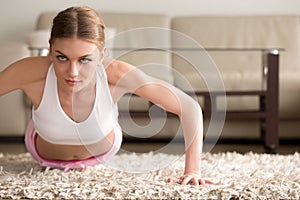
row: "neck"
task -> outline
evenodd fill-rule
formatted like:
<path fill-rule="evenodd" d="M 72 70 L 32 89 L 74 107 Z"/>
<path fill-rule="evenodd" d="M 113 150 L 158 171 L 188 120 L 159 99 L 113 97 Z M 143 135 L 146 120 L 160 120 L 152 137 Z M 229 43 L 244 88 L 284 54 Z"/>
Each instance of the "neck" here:
<path fill-rule="evenodd" d="M 78 91 L 68 91 L 66 92 L 62 90 L 58 89 L 58 95 L 61 106 L 65 113 L 72 119 L 77 122 L 79 122 L 85 120 L 89 115 L 89 114 L 92 110 L 95 101 L 96 95 L 96 84 L 92 84 L 91 86 L 87 86 L 84 88 Z"/>

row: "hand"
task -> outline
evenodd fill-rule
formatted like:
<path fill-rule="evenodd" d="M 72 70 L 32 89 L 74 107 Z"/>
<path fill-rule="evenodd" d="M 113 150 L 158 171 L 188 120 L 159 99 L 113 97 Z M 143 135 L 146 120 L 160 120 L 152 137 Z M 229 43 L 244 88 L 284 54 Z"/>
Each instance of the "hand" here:
<path fill-rule="evenodd" d="M 181 176 L 175 177 L 169 177 L 167 180 L 167 182 L 172 183 L 172 182 L 176 182 L 183 185 L 191 184 L 195 186 L 204 185 L 209 184 L 213 184 L 213 182 L 206 180 L 202 178 L 197 174 L 192 174 L 192 173 L 190 174 L 186 174 Z"/>

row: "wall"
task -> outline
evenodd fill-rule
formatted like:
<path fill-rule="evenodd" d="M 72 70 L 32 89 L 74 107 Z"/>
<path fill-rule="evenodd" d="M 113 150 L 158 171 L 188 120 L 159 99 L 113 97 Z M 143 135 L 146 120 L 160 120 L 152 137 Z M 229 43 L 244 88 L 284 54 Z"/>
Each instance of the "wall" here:
<path fill-rule="evenodd" d="M 3 42 L 17 41 L 18 42 L 25 41 L 27 34 L 31 32 L 34 28 L 36 20 L 39 14 L 44 11 L 57 10 L 61 10 L 72 5 L 88 5 L 100 11 L 129 12 L 162 13 L 172 16 L 181 15 L 212 14 L 217 14 L 236 15 L 240 14 L 249 15 L 255 14 L 264 15 L 281 14 L 285 15 L 292 14 L 300 14 L 300 0 L 39 0 L 1 0 L 0 13 L 1 13 L 0 24 L 0 43 Z"/>

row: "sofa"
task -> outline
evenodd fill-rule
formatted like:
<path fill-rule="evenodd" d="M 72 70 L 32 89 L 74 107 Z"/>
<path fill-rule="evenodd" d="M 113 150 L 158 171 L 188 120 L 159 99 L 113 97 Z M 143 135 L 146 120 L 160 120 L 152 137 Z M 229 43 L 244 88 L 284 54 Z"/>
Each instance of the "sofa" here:
<path fill-rule="evenodd" d="M 185 40 L 197 45 L 201 48 L 212 49 L 206 52 L 206 59 L 210 59 L 210 64 L 217 69 L 225 90 L 256 90 L 262 88 L 262 65 L 263 61 L 261 49 L 278 48 L 282 49 L 279 53 L 279 138 L 284 139 L 299 139 L 300 120 L 300 108 L 298 104 L 300 98 L 300 16 L 207 16 L 203 15 L 193 16 L 168 16 L 161 14 L 123 13 L 114 13 L 100 12 L 110 33 L 108 37 L 108 55 L 130 63 L 140 68 L 150 75 L 163 80 L 185 91 L 201 91 L 209 89 L 205 78 L 199 74 L 188 60 L 170 50 L 178 47 L 188 49 Z M 20 91 L 0 97 L 0 105 L 1 109 L 0 136 L 23 136 L 30 114 L 31 106 Z M 172 139 L 180 127 L 178 119 L 174 118 L 162 119 L 158 117 L 146 118 L 139 117 L 135 118 L 120 117 L 120 122 L 126 137 Z M 36 54 L 31 47 L 46 47 L 48 39 L 45 35 L 51 27 L 51 19 L 57 14 L 56 10 L 42 13 L 38 16 L 34 33 L 43 36 L 33 38 L 18 45 L 12 44 L 7 47 L 1 46 L 1 56 L 0 63 L 1 70 L 13 61 L 26 56 Z M 259 119 L 225 119 L 220 138 L 239 138 L 255 139 L 260 137 Z M 226 108 L 236 110 L 254 109 L 258 107 L 259 98 L 244 96 L 246 97 L 231 97 L 226 99 Z M 149 102 L 136 96 L 125 96 L 118 105 L 120 111 L 130 109 L 144 111 L 149 110 Z M 201 54 L 193 52 L 185 52 L 185 55 L 191 55 L 196 57 Z M 133 49 L 146 47 L 146 51 L 130 51 Z M 209 121 L 205 118 L 205 131 L 209 125 Z M 199 98 L 199 102 L 203 107 L 203 99 Z M 212 78 L 217 75 L 215 73 L 211 73 Z M 178 41 L 181 36 L 186 39 Z M 236 51 L 232 49 L 245 49 L 240 51 Z M 254 51 L 246 49 L 258 49 Z M 152 48 L 161 49 L 156 51 Z"/>

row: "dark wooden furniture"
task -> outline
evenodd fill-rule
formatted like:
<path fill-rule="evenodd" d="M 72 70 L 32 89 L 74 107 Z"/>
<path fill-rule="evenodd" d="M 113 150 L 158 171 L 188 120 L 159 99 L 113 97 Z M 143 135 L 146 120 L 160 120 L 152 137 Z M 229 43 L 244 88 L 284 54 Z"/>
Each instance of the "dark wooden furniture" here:
<path fill-rule="evenodd" d="M 278 111 L 279 99 L 278 101 L 279 95 L 278 93 L 279 89 L 279 52 L 284 49 L 182 49 L 180 50 L 193 51 L 204 51 L 202 50 L 211 51 L 260 51 L 263 57 L 263 61 L 262 65 L 263 71 L 262 79 L 263 83 L 263 87 L 261 90 L 243 91 L 230 91 L 220 92 L 216 91 L 212 92 L 204 91 L 197 91 L 192 94 L 195 95 L 204 97 L 204 105 L 203 112 L 204 118 L 209 118 L 212 112 L 217 114 L 223 111 L 217 111 L 216 104 L 217 98 L 221 96 L 254 96 L 259 97 L 259 109 L 254 111 L 244 110 L 235 111 L 231 110 L 226 112 L 226 118 L 236 118 L 240 119 L 244 118 L 255 119 L 259 119 L 260 123 L 261 135 L 267 153 L 276 153 L 279 142 L 278 131 L 279 115 Z M 130 110 L 130 116 L 135 117 L 149 117 L 147 111 L 138 111 Z M 120 111 L 120 117 L 129 117 L 128 112 Z M 152 113 L 152 117 L 157 117 L 161 116 L 161 112 Z M 152 48 L 144 48 L 136 50 L 140 51 L 155 50 Z M 177 117 L 171 113 L 167 113 L 167 117 Z M 130 49 L 123 48 L 121 49 L 115 49 L 113 50 L 125 51 Z M 170 50 L 168 49 L 155 49 L 161 51 Z M 150 102 L 149 107 L 152 106 Z M 193 95 L 189 93 L 188 93 L 186 94 Z"/>

